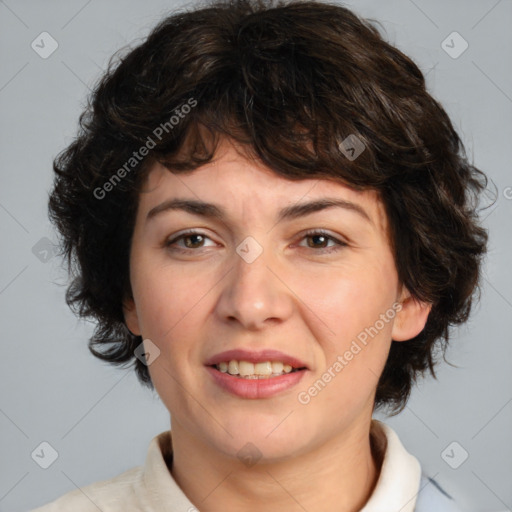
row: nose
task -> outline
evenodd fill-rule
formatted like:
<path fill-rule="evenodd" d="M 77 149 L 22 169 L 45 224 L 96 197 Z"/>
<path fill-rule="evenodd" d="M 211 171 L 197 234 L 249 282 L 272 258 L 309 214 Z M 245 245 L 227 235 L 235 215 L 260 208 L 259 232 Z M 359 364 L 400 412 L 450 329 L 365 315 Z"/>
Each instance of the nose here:
<path fill-rule="evenodd" d="M 262 329 L 269 325 L 282 323 L 291 316 L 293 309 L 293 293 L 286 281 L 286 273 L 274 258 L 266 257 L 265 251 L 253 261 L 245 259 L 235 252 L 233 259 L 233 267 L 221 282 L 223 286 L 216 307 L 216 313 L 222 322 L 238 323 L 247 330 L 257 330 Z"/>

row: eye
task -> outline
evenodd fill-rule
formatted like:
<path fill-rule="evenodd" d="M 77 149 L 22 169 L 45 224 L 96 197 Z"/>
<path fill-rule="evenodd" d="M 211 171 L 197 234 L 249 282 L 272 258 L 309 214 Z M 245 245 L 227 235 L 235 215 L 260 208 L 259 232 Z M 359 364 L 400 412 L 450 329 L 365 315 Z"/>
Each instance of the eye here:
<path fill-rule="evenodd" d="M 312 246 L 308 244 L 308 248 L 318 249 L 322 250 L 319 252 L 330 253 L 340 250 L 348 244 L 330 235 L 326 232 L 322 230 L 308 231 L 303 237 L 303 239 L 310 239 L 314 242 Z M 330 241 L 334 242 L 335 245 L 328 248 L 322 245 Z"/>
<path fill-rule="evenodd" d="M 204 243 L 205 239 L 210 239 L 205 234 L 197 231 L 189 231 L 165 242 L 165 246 L 177 251 L 182 252 L 188 252 L 188 250 L 201 249 L 205 247 L 200 244 Z M 185 243 L 185 247 L 184 249 L 177 246 L 176 249 L 173 247 L 177 242 L 182 240 L 187 241 L 191 241 L 191 243 Z"/>

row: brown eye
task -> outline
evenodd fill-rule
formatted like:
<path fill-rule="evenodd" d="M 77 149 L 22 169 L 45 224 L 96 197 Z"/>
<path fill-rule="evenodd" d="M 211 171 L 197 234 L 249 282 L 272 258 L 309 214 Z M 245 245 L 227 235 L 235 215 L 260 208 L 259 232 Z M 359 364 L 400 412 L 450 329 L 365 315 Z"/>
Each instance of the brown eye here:
<path fill-rule="evenodd" d="M 201 249 L 208 246 L 201 245 L 204 244 L 206 239 L 211 239 L 201 232 L 190 231 L 182 234 L 166 242 L 165 246 L 170 248 L 174 250 L 187 252 L 189 250 Z M 181 241 L 185 242 L 182 246 L 176 244 Z"/>
<path fill-rule="evenodd" d="M 328 243 L 329 239 L 324 235 L 317 234 L 315 235 L 310 235 L 306 238 L 314 241 L 312 248 L 324 248 L 324 245 L 320 246 L 319 244 L 323 244 Z"/>
<path fill-rule="evenodd" d="M 305 234 L 303 239 L 308 239 L 312 241 L 312 244 L 308 243 L 308 248 L 313 249 L 319 249 L 323 252 L 328 253 L 337 251 L 348 244 L 333 237 L 327 233 L 323 231 L 313 231 Z M 325 244 L 329 243 L 330 240 L 335 244 L 329 248 Z"/>
<path fill-rule="evenodd" d="M 196 248 L 197 244 L 202 244 L 200 243 L 204 242 L 204 238 L 202 235 L 198 234 L 193 234 L 184 236 L 180 237 L 185 241 L 189 240 L 188 241 L 192 240 L 191 244 L 185 243 L 185 245 L 189 248 Z"/>

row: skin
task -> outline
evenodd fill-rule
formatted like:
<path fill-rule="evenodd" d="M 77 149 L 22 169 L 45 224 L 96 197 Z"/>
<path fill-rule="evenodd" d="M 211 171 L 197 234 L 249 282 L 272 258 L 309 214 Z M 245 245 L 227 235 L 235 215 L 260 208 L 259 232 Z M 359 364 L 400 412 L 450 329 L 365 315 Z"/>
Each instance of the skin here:
<path fill-rule="evenodd" d="M 380 462 L 370 445 L 370 430 L 376 386 L 388 355 L 392 339 L 405 342 L 420 333 L 426 322 L 431 306 L 412 300 L 408 291 L 400 286 L 388 238 L 388 221 L 382 202 L 375 191 L 355 191 L 335 181 L 313 179 L 293 181 L 280 177 L 224 139 L 213 161 L 189 173 L 174 174 L 157 163 L 149 174 L 146 192 L 141 192 L 130 256 L 130 276 L 134 300 L 126 300 L 124 307 L 127 328 L 156 345 L 161 354 L 148 366 L 155 388 L 171 414 L 174 457 L 170 470 L 179 486 L 200 511 L 286 511 L 321 510 L 325 512 L 350 512 L 359 510 L 371 496 L 379 476 Z M 279 350 L 305 361 L 309 369 L 297 386 L 266 399 L 243 399 L 217 387 L 203 365 L 207 357 L 234 348 Z M 307 405 L 298 402 L 298 393 L 309 389 L 365 329 L 399 301 L 402 308 L 372 339 Z M 277 211 L 285 206 L 328 196 L 353 201 L 365 209 L 372 222 L 352 211 L 340 208 L 326 209 L 301 218 L 276 223 Z M 168 211 L 145 223 L 146 215 L 153 207 L 170 198 L 198 199 L 224 206 L 230 217 L 224 221 L 205 218 L 182 211 Z M 263 253 L 250 264 L 238 255 L 235 248 L 249 235 L 263 248 Z M 257 447 L 262 457 L 249 467 L 236 454 L 248 441 Z M 320 229 L 346 244 L 330 254 L 325 250 L 337 246 L 332 240 L 303 235 L 307 231 Z M 200 231 L 205 237 L 188 237 L 166 247 L 164 243 L 189 229 Z"/>

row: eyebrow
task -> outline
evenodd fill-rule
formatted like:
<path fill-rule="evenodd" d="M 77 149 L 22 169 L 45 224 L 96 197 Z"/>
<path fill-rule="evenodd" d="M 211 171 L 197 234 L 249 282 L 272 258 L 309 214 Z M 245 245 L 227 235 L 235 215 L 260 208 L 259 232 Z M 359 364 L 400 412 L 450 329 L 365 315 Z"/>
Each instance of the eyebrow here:
<path fill-rule="evenodd" d="M 316 200 L 297 204 L 285 207 L 278 212 L 277 223 L 287 220 L 293 220 L 320 211 L 332 208 L 343 208 L 356 213 L 373 225 L 373 221 L 368 214 L 360 205 L 343 199 L 326 197 Z M 146 223 L 153 219 L 158 215 L 166 211 L 179 210 L 195 215 L 225 221 L 228 216 L 223 207 L 215 204 L 193 199 L 180 199 L 176 198 L 167 200 L 156 206 L 149 211 L 146 217 Z"/>

